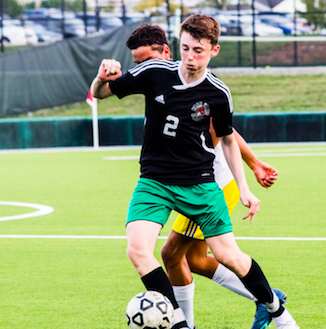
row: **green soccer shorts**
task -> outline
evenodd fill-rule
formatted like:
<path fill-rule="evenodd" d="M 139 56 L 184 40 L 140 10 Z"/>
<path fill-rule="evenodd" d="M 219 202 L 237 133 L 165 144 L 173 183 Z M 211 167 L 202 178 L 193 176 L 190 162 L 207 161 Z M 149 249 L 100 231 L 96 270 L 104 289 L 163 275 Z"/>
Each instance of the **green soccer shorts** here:
<path fill-rule="evenodd" d="M 188 186 L 166 185 L 155 180 L 144 178 L 140 178 L 135 189 L 129 205 L 127 220 L 127 224 L 130 222 L 140 220 L 146 220 L 158 223 L 164 226 L 169 217 L 171 210 L 174 210 L 193 220 L 201 229 L 205 238 L 232 232 L 232 226 L 229 215 L 223 192 L 218 186 L 217 182 L 205 183 Z"/>

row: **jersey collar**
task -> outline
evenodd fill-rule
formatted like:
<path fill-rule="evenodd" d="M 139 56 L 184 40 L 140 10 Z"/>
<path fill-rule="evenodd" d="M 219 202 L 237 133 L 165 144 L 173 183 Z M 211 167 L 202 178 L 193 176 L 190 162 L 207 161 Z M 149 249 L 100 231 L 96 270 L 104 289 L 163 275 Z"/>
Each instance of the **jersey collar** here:
<path fill-rule="evenodd" d="M 182 85 L 174 85 L 173 88 L 177 90 L 183 90 L 194 87 L 200 84 L 206 79 L 208 70 L 206 68 L 204 73 L 202 77 L 197 80 L 192 82 L 188 84 L 183 77 L 181 71 L 181 67 L 182 63 L 183 62 L 179 61 L 178 66 L 178 74 L 179 78 L 182 83 Z"/>

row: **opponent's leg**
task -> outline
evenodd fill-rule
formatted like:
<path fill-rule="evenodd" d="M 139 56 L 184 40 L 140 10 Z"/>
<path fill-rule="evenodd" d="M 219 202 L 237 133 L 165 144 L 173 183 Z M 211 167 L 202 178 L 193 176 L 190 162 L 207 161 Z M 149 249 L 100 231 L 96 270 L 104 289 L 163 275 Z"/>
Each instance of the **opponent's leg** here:
<path fill-rule="evenodd" d="M 194 328 L 194 315 L 193 308 L 194 286 L 192 275 L 185 255 L 193 240 L 188 238 L 173 231 L 171 231 L 166 242 L 161 251 L 162 258 L 169 278 L 173 288 L 174 294 L 178 304 L 183 311 L 186 317 L 187 323 L 190 328 Z"/>
<path fill-rule="evenodd" d="M 187 262 L 186 255 L 187 252 L 194 240 L 173 231 L 171 231 L 161 251 L 162 258 L 172 285 L 178 286 L 190 284 L 193 280 L 191 272 Z"/>

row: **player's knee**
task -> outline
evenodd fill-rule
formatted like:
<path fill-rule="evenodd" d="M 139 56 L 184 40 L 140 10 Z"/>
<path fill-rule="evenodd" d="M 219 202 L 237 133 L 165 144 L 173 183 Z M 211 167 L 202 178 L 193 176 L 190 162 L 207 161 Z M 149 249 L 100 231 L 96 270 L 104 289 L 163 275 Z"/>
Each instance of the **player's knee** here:
<path fill-rule="evenodd" d="M 169 264 L 168 265 L 172 263 L 173 259 L 173 252 L 169 247 L 169 246 L 164 245 L 161 251 L 161 256 L 164 263 L 165 265 Z"/>
<path fill-rule="evenodd" d="M 170 267 L 168 268 L 175 266 L 175 265 L 180 263 L 183 257 L 183 255 L 180 255 L 173 249 L 168 246 L 164 246 L 161 251 L 161 256 L 164 263 L 166 267 Z"/>
<path fill-rule="evenodd" d="M 191 270 L 191 272 L 200 274 L 203 270 L 204 270 L 202 261 L 197 257 L 195 257 L 191 254 L 187 254 L 187 259 L 189 266 Z"/>
<path fill-rule="evenodd" d="M 235 273 L 240 276 L 244 276 L 248 271 L 250 267 L 250 263 L 249 263 L 247 258 L 248 256 L 242 253 L 238 253 L 240 254 L 229 255 L 225 256 L 221 261 L 224 265 L 230 269 Z"/>
<path fill-rule="evenodd" d="M 148 256 L 149 258 L 149 252 L 147 248 L 142 248 L 141 246 L 133 244 L 129 244 L 127 248 L 127 254 L 129 258 L 134 265 L 140 263 L 142 260 L 147 258 Z"/>

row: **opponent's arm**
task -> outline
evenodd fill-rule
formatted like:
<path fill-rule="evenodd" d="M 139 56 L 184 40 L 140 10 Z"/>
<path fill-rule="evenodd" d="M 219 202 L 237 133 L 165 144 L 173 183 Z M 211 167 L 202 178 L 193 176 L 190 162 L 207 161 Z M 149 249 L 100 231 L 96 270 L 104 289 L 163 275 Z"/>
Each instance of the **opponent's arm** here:
<path fill-rule="evenodd" d="M 250 191 L 245 177 L 243 165 L 240 150 L 237 142 L 235 138 L 234 133 L 224 136 L 221 139 L 223 151 L 228 164 L 233 175 L 235 179 L 240 192 L 240 199 L 244 206 L 248 207 L 249 209 L 248 213 L 242 218 L 245 219 L 250 217 L 250 223 L 252 223 L 254 218 L 256 214 L 259 210 L 259 201 Z"/>
<path fill-rule="evenodd" d="M 219 137 L 217 137 L 216 132 L 213 125 L 212 118 L 210 120 L 209 134 L 210 133 L 212 140 L 214 149 L 218 143 L 219 142 L 221 138 Z"/>
<path fill-rule="evenodd" d="M 97 76 L 94 79 L 91 85 L 91 92 L 94 97 L 101 99 L 108 97 L 113 95 L 108 82 L 113 81 L 122 76 L 121 68 L 121 64 L 117 61 L 112 59 L 104 59 L 99 67 Z"/>
<path fill-rule="evenodd" d="M 243 138 L 233 127 L 234 136 L 239 146 L 241 154 L 243 159 L 246 163 L 253 171 L 255 175 L 257 180 L 262 187 L 269 188 L 274 182 L 277 179 L 278 171 L 274 168 L 268 164 L 259 160 Z"/>
<path fill-rule="evenodd" d="M 237 142 L 239 146 L 242 158 L 246 163 L 253 171 L 258 182 L 262 187 L 268 188 L 273 185 L 275 180 L 277 179 L 278 171 L 267 163 L 263 162 L 257 158 L 246 142 L 240 134 L 233 128 L 234 135 Z M 214 149 L 220 140 L 220 137 L 217 137 L 211 120 L 210 128 L 209 131 L 211 135 L 214 147 Z"/>

